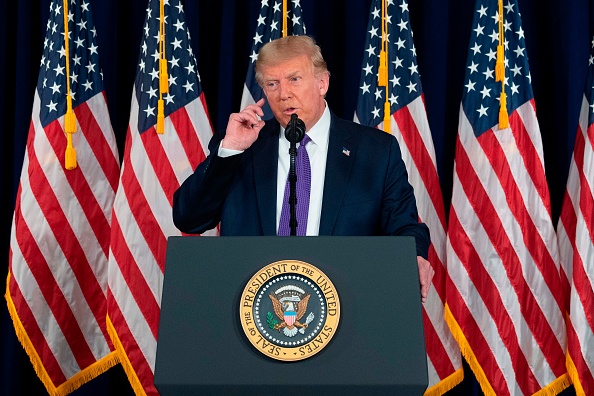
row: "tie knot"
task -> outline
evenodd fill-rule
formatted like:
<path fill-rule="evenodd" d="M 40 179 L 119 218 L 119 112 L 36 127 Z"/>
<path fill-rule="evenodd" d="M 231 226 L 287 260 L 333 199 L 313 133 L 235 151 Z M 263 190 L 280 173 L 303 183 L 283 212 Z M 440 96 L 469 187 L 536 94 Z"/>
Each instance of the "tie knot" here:
<path fill-rule="evenodd" d="M 311 140 L 311 139 L 308 134 L 305 134 L 304 137 L 300 143 L 300 147 L 305 147 Z"/>

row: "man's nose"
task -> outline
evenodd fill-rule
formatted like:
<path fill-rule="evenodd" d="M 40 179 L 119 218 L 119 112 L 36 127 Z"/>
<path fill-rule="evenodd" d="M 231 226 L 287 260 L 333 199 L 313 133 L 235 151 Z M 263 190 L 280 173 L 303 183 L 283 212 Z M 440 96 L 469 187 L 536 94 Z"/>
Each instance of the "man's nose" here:
<path fill-rule="evenodd" d="M 291 88 L 289 84 L 285 82 L 281 82 L 279 85 L 279 90 L 280 98 L 284 100 L 292 97 L 292 92 Z"/>

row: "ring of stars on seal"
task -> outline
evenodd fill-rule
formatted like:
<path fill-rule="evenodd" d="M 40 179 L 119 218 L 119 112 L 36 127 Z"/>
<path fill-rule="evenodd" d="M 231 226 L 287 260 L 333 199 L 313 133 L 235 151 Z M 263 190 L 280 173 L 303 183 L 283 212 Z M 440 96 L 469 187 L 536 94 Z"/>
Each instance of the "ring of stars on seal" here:
<path fill-rule="evenodd" d="M 261 353 L 276 360 L 295 361 L 306 359 L 315 355 L 325 348 L 330 342 L 337 330 L 340 318 L 340 301 L 338 293 L 330 279 L 317 267 L 307 262 L 296 260 L 281 260 L 267 265 L 257 271 L 246 284 L 239 302 L 239 317 L 243 331 L 250 343 Z"/>
<path fill-rule="evenodd" d="M 254 315 L 258 329 L 262 336 L 276 345 L 286 347 L 296 347 L 307 343 L 317 336 L 322 329 L 326 318 L 326 300 L 323 294 L 314 282 L 302 276 L 296 275 L 282 275 L 274 278 L 262 286 L 254 305 Z M 308 329 L 303 332 L 299 338 L 290 338 L 277 331 L 270 329 L 266 321 L 267 314 L 270 310 L 271 305 L 269 296 L 274 290 L 278 290 L 287 285 L 292 285 L 298 288 L 300 287 L 312 296 L 310 299 L 308 310 L 312 312 L 317 312 L 316 319 L 308 325 Z"/>

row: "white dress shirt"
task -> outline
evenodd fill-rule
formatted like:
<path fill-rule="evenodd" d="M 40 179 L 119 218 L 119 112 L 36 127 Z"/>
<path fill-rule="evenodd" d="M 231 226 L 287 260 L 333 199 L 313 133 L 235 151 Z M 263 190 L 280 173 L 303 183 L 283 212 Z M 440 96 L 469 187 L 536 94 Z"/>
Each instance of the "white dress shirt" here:
<path fill-rule="evenodd" d="M 311 140 L 306 147 L 310 161 L 311 175 L 311 185 L 310 198 L 306 236 L 317 236 L 319 231 L 325 175 L 329 136 L 329 131 L 331 118 L 329 108 L 326 102 L 325 111 L 320 119 L 307 133 Z M 283 203 L 284 195 L 290 164 L 290 159 L 289 152 L 290 144 L 284 135 L 285 128 L 281 126 L 281 130 L 279 136 L 279 144 L 277 186 L 276 225 L 277 234 Z M 221 148 L 223 144 L 219 145 L 218 154 L 221 157 L 226 157 L 240 153 L 244 151 Z"/>
<path fill-rule="evenodd" d="M 312 140 L 305 146 L 310 160 L 311 176 L 311 185 L 310 198 L 306 236 L 317 236 L 319 231 L 323 193 L 328 146 L 330 122 L 331 118 L 329 109 L 326 103 L 325 111 L 320 119 L 307 133 Z M 282 126 L 279 138 L 278 170 L 277 177 L 277 197 L 276 224 L 277 234 L 283 203 L 284 195 L 290 164 L 290 158 L 289 154 L 290 142 L 285 138 L 284 129 Z"/>

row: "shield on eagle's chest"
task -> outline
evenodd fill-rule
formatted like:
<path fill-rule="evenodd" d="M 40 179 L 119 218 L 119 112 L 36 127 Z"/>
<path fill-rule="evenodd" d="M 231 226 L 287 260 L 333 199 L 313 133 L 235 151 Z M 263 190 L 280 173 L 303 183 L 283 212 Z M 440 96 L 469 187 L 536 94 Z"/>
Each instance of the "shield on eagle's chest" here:
<path fill-rule="evenodd" d="M 284 314 L 284 320 L 286 323 L 288 327 L 292 327 L 294 325 L 296 317 L 296 312 L 294 311 L 285 311 Z"/>

